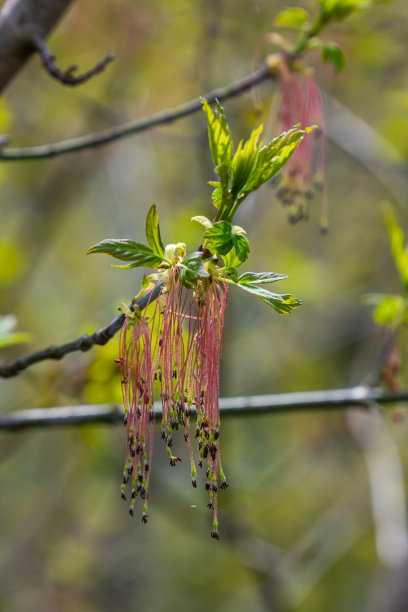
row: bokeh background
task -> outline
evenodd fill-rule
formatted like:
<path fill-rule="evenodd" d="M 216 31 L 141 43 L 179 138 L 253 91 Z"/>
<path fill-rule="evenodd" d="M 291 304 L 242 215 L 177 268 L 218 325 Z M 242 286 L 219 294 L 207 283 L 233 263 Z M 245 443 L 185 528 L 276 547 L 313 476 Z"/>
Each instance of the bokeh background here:
<path fill-rule="evenodd" d="M 124 447 L 122 427 L 101 425 L 0 434 L 0 609 L 6 612 L 132 610 L 161 611 L 356 611 L 401 612 L 408 609 L 408 541 L 404 487 L 408 474 L 408 425 L 391 411 L 373 417 L 350 410 L 225 418 L 222 427 L 222 454 L 230 488 L 220 496 L 220 543 L 209 538 L 210 520 L 203 477 L 197 490 L 190 486 L 187 459 L 172 470 L 159 440 L 155 447 L 147 527 L 130 515 L 119 495 Z M 399 283 L 390 254 L 380 205 L 386 200 L 393 203 L 401 225 L 408 229 L 407 193 L 408 135 L 408 18 L 406 0 L 395 0 L 330 27 L 324 36 L 343 45 L 349 64 L 339 77 L 313 53 L 308 58 L 327 97 L 329 210 L 330 232 L 324 237 L 319 233 L 319 200 L 312 202 L 310 221 L 291 226 L 273 190 L 268 184 L 244 206 L 238 222 L 246 227 L 252 248 L 248 269 L 287 273 L 290 277 L 275 288 L 302 298 L 305 304 L 293 314 L 282 318 L 260 301 L 230 292 L 222 357 L 221 395 L 228 396 L 345 387 L 357 383 L 370 371 L 384 340 L 361 297 L 368 292 L 397 292 Z M 84 255 L 89 246 L 108 236 L 143 240 L 145 215 L 152 202 L 157 202 L 164 242 L 199 243 L 199 229 L 188 221 L 195 214 L 211 215 L 211 167 L 203 112 L 179 122 L 102 147 L 50 160 L 3 163 L 0 167 L 0 314 L 16 314 L 19 329 L 31 333 L 32 343 L 1 351 L 2 361 L 44 346 L 65 342 L 107 323 L 138 290 L 142 272 L 113 270 L 107 257 Z M 250 73 L 255 46 L 286 2 L 241 0 L 83 0 L 74 4 L 48 41 L 62 68 L 75 62 L 85 70 L 112 50 L 117 60 L 102 74 L 77 89 L 64 88 L 47 77 L 35 56 L 7 89 L 0 107 L 0 129 L 11 136 L 14 147 L 46 143 L 94 131 L 176 105 Z M 0 380 L 0 410 L 120 401 L 116 338 L 105 347 L 34 366 L 14 379 Z M 250 92 L 224 103 L 236 142 L 263 120 L 272 135 L 275 84 L 266 82 L 260 89 L 262 112 L 257 116 Z M 314 12 L 315 0 L 296 3 Z M 184 453 L 182 434 L 175 447 Z"/>

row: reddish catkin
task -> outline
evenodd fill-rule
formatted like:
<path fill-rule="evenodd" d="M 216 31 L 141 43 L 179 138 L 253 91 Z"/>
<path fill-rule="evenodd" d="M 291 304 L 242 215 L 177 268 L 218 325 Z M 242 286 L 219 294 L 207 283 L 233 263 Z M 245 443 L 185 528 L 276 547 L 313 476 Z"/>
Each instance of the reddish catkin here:
<path fill-rule="evenodd" d="M 319 128 L 311 132 L 299 145 L 282 171 L 282 180 L 278 195 L 281 200 L 289 209 L 289 220 L 293 222 L 308 218 L 310 201 L 313 197 L 313 188 L 322 189 L 321 210 L 321 222 L 322 230 L 327 230 L 327 192 L 326 169 L 327 140 L 322 98 L 318 87 L 311 75 L 307 73 L 298 77 L 283 65 L 280 71 L 279 131 L 287 131 L 299 122 L 303 128 L 317 124 Z"/>
<path fill-rule="evenodd" d="M 163 293 L 156 302 L 149 318 L 138 313 L 127 318 L 120 337 L 120 356 L 118 361 L 120 367 L 127 439 L 125 463 L 121 491 L 122 497 L 126 499 L 126 486 L 131 478 L 131 501 L 130 512 L 133 516 L 136 496 L 140 495 L 144 501 L 142 520 L 147 521 L 147 503 L 154 434 L 154 412 L 153 408 L 154 392 L 161 397 L 162 409 L 161 435 L 166 445 L 171 466 L 181 459 L 173 454 L 173 432 L 183 426 L 190 456 L 192 483 L 196 487 L 197 475 L 190 432 L 191 407 L 195 406 L 197 414 L 195 436 L 198 440 L 200 467 L 207 466 L 207 487 L 210 497 L 209 507 L 214 511 L 212 536 L 218 539 L 217 502 L 218 487 L 225 489 L 227 485 L 219 457 L 219 383 L 221 344 L 228 293 L 226 283 L 211 276 L 207 279 L 197 281 L 194 289 L 186 289 L 182 284 L 177 264 L 168 269 Z"/>

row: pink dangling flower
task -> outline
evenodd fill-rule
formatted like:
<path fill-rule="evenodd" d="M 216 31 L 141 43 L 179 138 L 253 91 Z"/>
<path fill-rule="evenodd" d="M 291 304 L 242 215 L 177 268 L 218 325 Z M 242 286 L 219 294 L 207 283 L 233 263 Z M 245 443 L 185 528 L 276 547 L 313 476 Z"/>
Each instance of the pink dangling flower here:
<path fill-rule="evenodd" d="M 327 231 L 328 227 L 327 212 L 327 197 L 326 166 L 327 144 L 323 105 L 319 89 L 313 78 L 307 73 L 298 77 L 282 62 L 279 72 L 280 95 L 279 112 L 279 131 L 286 131 L 299 123 L 304 127 L 317 124 L 318 128 L 310 133 L 299 145 L 283 169 L 278 196 L 284 204 L 289 207 L 289 221 L 294 222 L 308 218 L 310 201 L 313 197 L 314 188 L 322 189 L 321 220 L 322 231 Z"/>
<path fill-rule="evenodd" d="M 135 498 L 139 494 L 144 499 L 142 521 L 147 521 L 147 502 L 155 420 L 153 400 L 155 381 L 159 384 L 162 409 L 161 435 L 165 442 L 171 465 L 175 465 L 181 459 L 172 453 L 173 434 L 181 425 L 185 430 L 184 436 L 189 448 L 193 486 L 197 487 L 197 475 L 190 432 L 191 407 L 195 405 L 197 416 L 195 434 L 198 438 L 200 467 L 207 462 L 207 480 L 206 487 L 210 493 L 210 507 L 214 510 L 212 536 L 218 539 L 217 504 L 217 490 L 228 487 L 219 456 L 219 436 L 220 422 L 218 397 L 221 344 L 227 298 L 227 283 L 212 276 L 197 281 L 193 289 L 187 289 L 181 282 L 179 265 L 170 266 L 166 275 L 165 288 L 155 304 L 153 312 L 149 318 L 138 313 L 127 317 L 120 338 L 120 366 L 127 438 L 126 455 L 121 493 L 124 500 L 126 485 L 132 477 L 130 514 L 134 513 Z"/>

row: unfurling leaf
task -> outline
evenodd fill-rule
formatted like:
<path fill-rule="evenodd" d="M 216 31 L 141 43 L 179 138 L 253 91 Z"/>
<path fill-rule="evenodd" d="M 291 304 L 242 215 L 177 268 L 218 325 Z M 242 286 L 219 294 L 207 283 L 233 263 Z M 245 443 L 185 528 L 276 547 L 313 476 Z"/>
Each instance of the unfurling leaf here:
<path fill-rule="evenodd" d="M 183 285 L 188 288 L 193 288 L 197 279 L 210 277 L 204 266 L 201 252 L 196 251 L 184 258 L 178 265 L 180 275 L 180 279 Z"/>
<path fill-rule="evenodd" d="M 302 8 L 296 7 L 284 10 L 277 15 L 274 20 L 275 25 L 295 28 L 299 29 L 306 23 L 309 17 L 307 11 Z"/>
<path fill-rule="evenodd" d="M 149 244 L 154 254 L 159 257 L 163 259 L 164 251 L 164 246 L 161 239 L 159 227 L 159 217 L 157 213 L 156 206 L 157 205 L 153 204 L 150 209 L 147 215 L 146 222 L 146 236 Z"/>
<path fill-rule="evenodd" d="M 212 225 L 212 223 L 207 217 L 203 216 L 195 216 L 191 218 L 191 221 L 194 221 L 199 223 L 204 227 L 207 229 L 211 227 Z"/>
<path fill-rule="evenodd" d="M 106 239 L 91 247 L 86 254 L 97 253 L 103 253 L 120 260 L 130 262 L 127 266 L 114 266 L 125 269 L 141 266 L 156 267 L 161 264 L 162 258 L 154 254 L 150 248 L 140 243 L 127 239 Z"/>

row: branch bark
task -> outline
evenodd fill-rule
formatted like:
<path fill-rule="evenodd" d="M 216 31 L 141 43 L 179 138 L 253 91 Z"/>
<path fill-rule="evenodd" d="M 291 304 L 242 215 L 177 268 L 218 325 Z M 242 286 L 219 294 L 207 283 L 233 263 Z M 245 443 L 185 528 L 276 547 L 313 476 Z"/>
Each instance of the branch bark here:
<path fill-rule="evenodd" d="M 80 351 L 84 352 L 89 350 L 93 345 L 105 345 L 121 328 L 125 321 L 125 314 L 120 314 L 106 326 L 97 330 L 92 335 L 84 334 L 75 340 L 58 346 L 50 346 L 44 349 L 28 354 L 13 361 L 0 365 L 0 377 L 7 378 L 15 376 L 28 367 L 38 362 L 50 359 L 55 360 L 59 360 L 67 354 L 73 352 Z M 147 307 L 149 303 L 157 299 L 162 290 L 163 283 L 161 281 L 154 289 L 129 307 L 133 310 L 135 305 L 141 310 Z"/>
<path fill-rule="evenodd" d="M 282 413 L 297 411 L 331 410 L 344 408 L 357 407 L 367 411 L 373 411 L 372 404 L 391 404 L 408 401 L 408 390 L 397 393 L 390 393 L 381 388 L 374 388 L 362 386 L 348 388 L 278 394 L 223 398 L 219 399 L 220 411 L 224 416 L 246 416 Z M 18 430 L 36 427 L 74 425 L 97 423 L 117 424 L 122 423 L 124 414 L 122 407 L 115 404 L 104 404 L 100 405 L 87 405 L 23 410 L 0 415 L 0 430 Z M 157 416 L 161 415 L 161 402 L 155 402 L 155 412 Z"/>
<path fill-rule="evenodd" d="M 6 0 L 0 12 L 0 93 L 2 92 L 29 58 L 34 51 L 33 45 L 27 44 L 22 33 L 30 30 L 44 39 L 58 22 L 73 0 Z"/>

